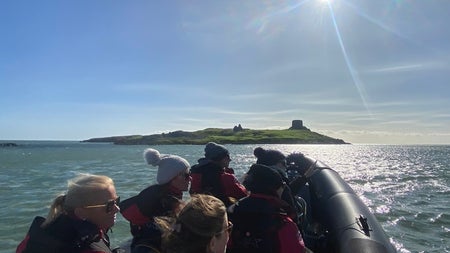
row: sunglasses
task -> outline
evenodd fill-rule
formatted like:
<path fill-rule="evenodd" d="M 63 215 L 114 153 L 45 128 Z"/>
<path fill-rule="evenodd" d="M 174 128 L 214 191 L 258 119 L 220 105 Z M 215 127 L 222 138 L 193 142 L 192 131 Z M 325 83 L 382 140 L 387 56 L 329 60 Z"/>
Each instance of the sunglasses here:
<path fill-rule="evenodd" d="M 218 233 L 216 233 L 216 235 L 220 235 L 224 233 L 225 232 L 227 232 L 229 235 L 232 231 L 233 227 L 233 223 L 229 221 L 228 220 L 228 224 L 226 228 L 220 232 Z"/>
<path fill-rule="evenodd" d="M 120 197 L 115 198 L 117 199 L 110 200 L 104 204 L 94 205 L 85 206 L 82 208 L 91 208 L 106 207 L 106 213 L 109 213 L 113 211 L 116 205 L 119 205 L 120 201 Z"/>

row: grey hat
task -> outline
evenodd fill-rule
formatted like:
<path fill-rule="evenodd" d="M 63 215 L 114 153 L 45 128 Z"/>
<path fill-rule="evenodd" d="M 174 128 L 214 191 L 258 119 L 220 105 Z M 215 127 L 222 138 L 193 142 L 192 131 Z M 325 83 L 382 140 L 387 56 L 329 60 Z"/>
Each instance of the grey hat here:
<path fill-rule="evenodd" d="M 170 182 L 174 178 L 180 173 L 190 168 L 188 161 L 181 157 L 174 155 L 164 155 L 160 154 L 157 150 L 149 148 L 144 151 L 144 157 L 148 165 L 158 166 L 157 179 L 157 183 L 161 185 Z"/>
<path fill-rule="evenodd" d="M 205 158 L 211 160 L 217 160 L 222 158 L 227 155 L 229 155 L 229 151 L 222 145 L 218 144 L 214 142 L 211 142 L 207 143 L 204 150 L 205 152 Z"/>

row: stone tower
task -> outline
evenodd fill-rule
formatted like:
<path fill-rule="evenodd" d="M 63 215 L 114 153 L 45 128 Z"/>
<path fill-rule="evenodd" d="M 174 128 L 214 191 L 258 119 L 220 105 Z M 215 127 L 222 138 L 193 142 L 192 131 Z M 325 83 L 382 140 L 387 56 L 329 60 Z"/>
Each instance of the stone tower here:
<path fill-rule="evenodd" d="M 290 129 L 303 129 L 304 127 L 303 128 L 303 124 L 302 120 L 293 120 L 292 123 L 292 125 Z"/>

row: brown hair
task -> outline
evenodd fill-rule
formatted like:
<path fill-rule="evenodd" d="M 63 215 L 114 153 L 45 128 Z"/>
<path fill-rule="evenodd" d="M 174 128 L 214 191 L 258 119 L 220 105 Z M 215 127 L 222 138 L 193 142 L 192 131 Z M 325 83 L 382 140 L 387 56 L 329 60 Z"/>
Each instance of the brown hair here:
<path fill-rule="evenodd" d="M 206 252 L 209 243 L 213 237 L 218 235 L 222 232 L 226 214 L 226 209 L 224 203 L 214 196 L 201 194 L 197 194 L 192 196 L 191 200 L 186 204 L 179 214 L 175 221 L 170 224 L 166 223 L 163 225 L 168 232 L 163 236 L 163 247 L 167 253 L 191 253 Z M 160 225 L 162 220 L 159 220 Z"/>

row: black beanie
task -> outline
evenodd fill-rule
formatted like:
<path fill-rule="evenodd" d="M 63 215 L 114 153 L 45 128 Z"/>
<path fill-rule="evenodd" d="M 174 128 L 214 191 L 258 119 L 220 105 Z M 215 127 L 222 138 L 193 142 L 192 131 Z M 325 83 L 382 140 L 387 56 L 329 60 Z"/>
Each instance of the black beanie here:
<path fill-rule="evenodd" d="M 205 158 L 211 160 L 219 160 L 223 158 L 227 155 L 229 155 L 229 151 L 227 150 L 225 146 L 212 142 L 208 142 L 210 143 L 207 143 L 204 150 L 205 152 Z"/>
<path fill-rule="evenodd" d="M 259 164 L 253 164 L 250 168 L 245 179 L 243 183 L 246 188 L 253 193 L 267 194 L 272 195 L 276 194 L 276 191 L 283 185 L 283 181 L 281 177 L 278 172 L 271 168 L 267 166 Z"/>
<path fill-rule="evenodd" d="M 286 159 L 286 156 L 281 152 L 277 150 L 266 150 L 261 147 L 257 147 L 254 151 L 254 154 L 257 159 L 257 164 L 262 164 L 267 166 L 271 166 L 276 164 L 281 161 Z"/>

